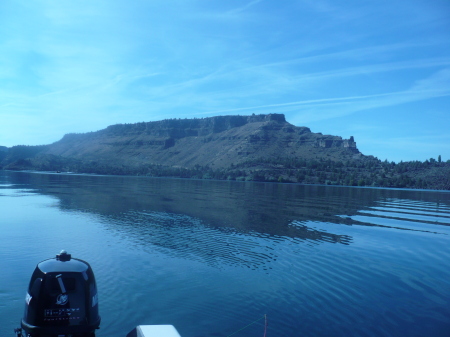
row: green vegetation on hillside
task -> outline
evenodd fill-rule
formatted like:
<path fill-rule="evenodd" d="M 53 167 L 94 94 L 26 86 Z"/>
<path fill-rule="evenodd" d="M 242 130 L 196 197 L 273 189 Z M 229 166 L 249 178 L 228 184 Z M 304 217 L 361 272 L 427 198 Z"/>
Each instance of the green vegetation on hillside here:
<path fill-rule="evenodd" d="M 240 166 L 247 167 L 246 171 L 251 180 L 264 181 L 295 182 L 299 183 L 356 186 L 391 187 L 397 188 L 442 189 L 450 190 L 450 161 L 444 163 L 431 159 L 424 162 L 414 161 L 397 163 L 379 160 L 372 157 L 361 160 L 350 160 L 343 162 L 321 159 L 308 161 L 295 158 L 277 158 L 256 162 L 246 163 Z M 256 168 L 264 164 L 264 169 Z"/>
<path fill-rule="evenodd" d="M 423 162 L 413 161 L 397 163 L 379 160 L 373 157 L 366 157 L 361 159 L 342 161 L 325 160 L 321 158 L 314 160 L 280 157 L 271 159 L 263 158 L 246 161 L 236 165 L 232 164 L 228 167 L 216 169 L 208 165 L 204 166 L 198 164 L 191 168 L 175 167 L 154 164 L 128 165 L 115 165 L 102 161 L 82 161 L 50 155 L 44 155 L 28 159 L 23 159 L 5 167 L 5 169 L 19 170 L 30 169 L 44 171 L 53 171 L 117 175 L 140 175 L 156 177 L 169 177 L 203 179 L 272 182 L 357 186 L 450 190 L 450 161 L 444 162 L 432 158 Z"/>

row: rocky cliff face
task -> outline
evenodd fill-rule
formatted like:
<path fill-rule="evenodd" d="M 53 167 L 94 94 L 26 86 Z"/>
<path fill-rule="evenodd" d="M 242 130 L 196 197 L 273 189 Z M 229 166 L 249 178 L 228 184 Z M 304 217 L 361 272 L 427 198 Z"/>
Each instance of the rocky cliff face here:
<path fill-rule="evenodd" d="M 261 157 L 274 156 L 325 157 L 336 160 L 359 153 L 353 140 L 345 140 L 340 137 L 312 133 L 307 127 L 297 127 L 287 122 L 283 114 L 270 114 L 268 115 L 236 116 L 223 116 L 199 119 L 177 119 L 135 124 L 122 124 L 110 126 L 103 130 L 86 134 L 68 134 L 60 141 L 50 145 L 44 153 L 53 155 L 86 160 L 101 160 L 110 161 L 123 165 L 139 165 L 145 163 L 185 167 L 192 167 L 196 165 L 210 165 L 216 168 L 225 167 L 245 161 Z"/>
<path fill-rule="evenodd" d="M 320 158 L 335 160 L 344 160 L 359 154 L 353 139 L 342 139 L 341 137 L 312 133 L 308 127 L 297 127 L 287 122 L 283 114 L 270 114 L 266 115 L 238 116 L 222 116 L 198 119 L 176 119 L 142 123 L 113 125 L 99 131 L 82 134 L 67 134 L 59 141 L 44 147 L 16 147 L 3 161 L 3 166 L 16 160 L 31 158 L 38 156 L 50 156 L 86 162 L 91 161 L 101 162 L 106 165 L 127 166 L 134 167 L 147 164 L 189 168 L 197 165 L 224 168 L 247 161 L 271 157 L 299 157 L 307 159 Z"/>

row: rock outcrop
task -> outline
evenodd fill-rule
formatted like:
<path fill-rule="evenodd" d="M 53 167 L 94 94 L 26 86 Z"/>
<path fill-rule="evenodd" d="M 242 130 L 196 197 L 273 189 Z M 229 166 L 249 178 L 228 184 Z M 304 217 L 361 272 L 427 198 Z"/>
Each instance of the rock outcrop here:
<path fill-rule="evenodd" d="M 61 140 L 49 145 L 39 146 L 15 146 L 7 150 L 1 161 L 1 166 L 8 169 L 30 169 L 49 170 L 54 167 L 69 168 L 91 165 L 102 166 L 104 171 L 108 171 L 108 167 L 120 168 L 121 172 L 126 172 L 129 167 L 131 172 L 146 165 L 158 165 L 175 168 L 190 168 L 198 166 L 220 169 L 248 162 L 271 158 L 282 157 L 310 159 L 329 159 L 335 161 L 341 161 L 351 159 L 360 154 L 353 139 L 342 139 L 341 137 L 314 133 L 307 127 L 297 127 L 287 122 L 283 114 L 269 114 L 267 115 L 235 116 L 222 116 L 198 119 L 170 119 L 162 121 L 112 125 L 102 130 L 81 134 L 67 134 Z"/>
<path fill-rule="evenodd" d="M 311 158 L 325 158 L 335 160 L 341 160 L 359 153 L 353 140 L 339 137 L 314 133 L 307 127 L 297 127 L 287 122 L 283 114 L 271 114 L 267 115 L 237 116 L 223 116 L 199 119 L 175 119 L 152 122 L 113 125 L 99 131 L 82 134 L 67 134 L 59 141 L 40 150 L 38 155 L 51 155 L 85 161 L 97 161 L 117 165 L 135 166 L 148 164 L 190 168 L 199 165 L 220 168 L 263 157 L 284 156 Z"/>

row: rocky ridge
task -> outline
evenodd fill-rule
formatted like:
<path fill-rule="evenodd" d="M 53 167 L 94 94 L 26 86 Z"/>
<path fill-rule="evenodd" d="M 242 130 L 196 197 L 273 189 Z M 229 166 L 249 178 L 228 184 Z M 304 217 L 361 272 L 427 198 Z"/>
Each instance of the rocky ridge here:
<path fill-rule="evenodd" d="M 68 134 L 53 144 L 38 146 L 15 146 L 11 148 L 0 147 L 0 168 L 14 170 L 32 170 L 106 174 L 165 176 L 190 178 L 290 182 L 320 184 L 445 189 L 450 189 L 450 162 L 444 163 L 440 159 L 423 162 L 388 163 L 360 153 L 353 137 L 347 139 L 337 136 L 314 133 L 307 127 L 298 127 L 287 122 L 282 114 L 243 116 L 222 116 L 198 119 L 171 119 L 162 121 L 112 125 L 102 130 L 81 134 Z"/>
<path fill-rule="evenodd" d="M 287 122 L 282 114 L 270 114 L 268 115 L 238 116 L 223 116 L 199 119 L 176 119 L 142 123 L 113 125 L 99 131 L 82 134 L 67 134 L 59 141 L 44 147 L 13 147 L 3 161 L 4 166 L 11 164 L 18 160 L 47 155 L 81 161 L 94 161 L 112 165 L 121 165 L 134 167 L 147 164 L 189 168 L 197 165 L 224 168 L 261 157 L 290 156 L 310 158 L 327 157 L 336 160 L 341 160 L 343 156 L 360 155 L 353 138 L 343 140 L 341 137 L 312 133 L 308 127 L 297 127 Z"/>

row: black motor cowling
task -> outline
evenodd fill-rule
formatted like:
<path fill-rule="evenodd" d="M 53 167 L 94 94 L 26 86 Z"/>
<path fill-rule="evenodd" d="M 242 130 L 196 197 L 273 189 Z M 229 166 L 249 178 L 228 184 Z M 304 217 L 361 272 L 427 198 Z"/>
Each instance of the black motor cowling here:
<path fill-rule="evenodd" d="M 99 328 L 100 322 L 97 287 L 92 269 L 88 263 L 80 259 L 72 258 L 64 250 L 54 258 L 45 260 L 37 265 L 32 275 L 26 296 L 25 311 L 21 326 L 29 336 L 36 337 L 71 336 L 95 336 L 95 330 Z"/>

